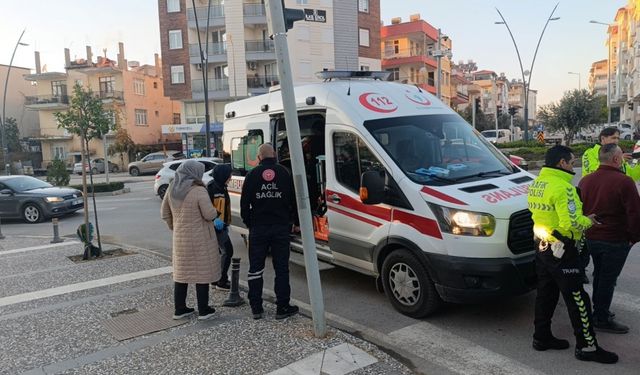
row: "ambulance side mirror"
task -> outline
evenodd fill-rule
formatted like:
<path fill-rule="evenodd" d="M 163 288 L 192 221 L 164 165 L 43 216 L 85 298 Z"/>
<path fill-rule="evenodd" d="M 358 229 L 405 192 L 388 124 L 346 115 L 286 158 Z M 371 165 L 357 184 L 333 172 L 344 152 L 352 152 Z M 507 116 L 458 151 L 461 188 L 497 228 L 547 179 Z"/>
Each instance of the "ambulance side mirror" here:
<path fill-rule="evenodd" d="M 360 198 L 364 204 L 372 205 L 382 203 L 385 197 L 385 173 L 382 171 L 368 171 L 363 173 L 361 177 Z"/>

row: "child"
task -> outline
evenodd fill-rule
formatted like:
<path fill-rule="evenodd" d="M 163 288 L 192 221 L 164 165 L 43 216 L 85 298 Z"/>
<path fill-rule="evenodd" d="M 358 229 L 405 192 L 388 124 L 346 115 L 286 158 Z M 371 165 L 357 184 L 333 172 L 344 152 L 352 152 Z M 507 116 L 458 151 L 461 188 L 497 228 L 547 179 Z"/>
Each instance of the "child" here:
<path fill-rule="evenodd" d="M 228 276 L 228 272 L 233 254 L 233 246 L 229 236 L 229 226 L 231 222 L 231 215 L 229 194 L 227 189 L 227 185 L 231 176 L 231 166 L 228 164 L 218 164 L 213 171 L 213 180 L 208 184 L 207 189 L 210 198 L 214 207 L 218 211 L 218 216 L 214 220 L 219 248 L 221 255 L 221 263 L 222 271 L 220 280 L 214 283 L 217 289 L 230 290 L 230 284 Z"/>

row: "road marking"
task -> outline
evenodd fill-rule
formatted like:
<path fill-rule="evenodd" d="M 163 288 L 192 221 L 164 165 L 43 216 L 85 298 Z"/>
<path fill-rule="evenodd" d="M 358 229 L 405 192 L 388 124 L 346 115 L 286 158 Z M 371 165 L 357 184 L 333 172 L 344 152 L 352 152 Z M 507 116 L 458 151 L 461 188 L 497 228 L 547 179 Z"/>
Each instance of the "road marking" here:
<path fill-rule="evenodd" d="M 631 312 L 636 312 L 640 311 L 640 297 L 630 294 L 622 292 L 615 291 L 613 298 L 612 305 Z M 592 285 L 585 285 L 584 287 L 586 292 L 591 296 L 593 296 Z"/>
<path fill-rule="evenodd" d="M 471 341 L 429 323 L 421 322 L 392 332 L 388 335 L 396 345 L 425 359 L 460 374 L 543 374 L 537 370 L 503 355 L 492 351 Z"/>
<path fill-rule="evenodd" d="M 118 199 L 117 197 L 119 196 L 113 196 L 111 197 L 101 197 L 99 198 L 103 198 L 99 200 L 105 201 L 112 200 L 117 200 L 118 202 L 133 201 L 143 201 L 155 199 L 157 197 L 137 198 L 124 198 Z M 99 197 L 96 197 L 97 200 Z"/>
<path fill-rule="evenodd" d="M 376 358 L 372 356 L 355 346 L 345 343 L 333 347 L 313 354 L 301 360 L 269 373 L 268 375 L 293 375 L 316 374 L 327 374 L 344 375 L 378 362 Z"/>
<path fill-rule="evenodd" d="M 167 274 L 172 272 L 173 268 L 170 266 L 164 267 L 115 276 L 94 280 L 72 284 L 31 292 L 11 296 L 0 298 L 0 307 L 60 295 L 121 283 L 141 279 Z"/>
<path fill-rule="evenodd" d="M 0 251 L 0 255 L 14 254 L 17 253 L 32 251 L 52 248 L 65 246 L 79 244 L 81 243 L 77 241 L 68 241 L 70 242 L 65 242 L 54 244 L 42 245 L 30 247 L 15 249 L 4 251 Z"/>

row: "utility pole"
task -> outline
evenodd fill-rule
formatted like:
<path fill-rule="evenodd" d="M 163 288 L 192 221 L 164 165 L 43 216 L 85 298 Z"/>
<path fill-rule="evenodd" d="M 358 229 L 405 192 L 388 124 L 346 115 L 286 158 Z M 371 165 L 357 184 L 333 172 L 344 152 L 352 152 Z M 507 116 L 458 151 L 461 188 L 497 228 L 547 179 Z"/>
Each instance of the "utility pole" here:
<path fill-rule="evenodd" d="M 314 234 L 304 162 L 300 133 L 288 46 L 285 22 L 289 27 L 293 27 L 293 22 L 304 19 L 304 13 L 300 10 L 284 8 L 284 0 L 266 0 L 268 10 L 267 15 L 270 28 L 275 43 L 276 57 L 286 124 L 286 130 L 291 158 L 292 168 L 303 246 L 306 273 L 313 318 L 314 332 L 317 337 L 324 337 L 326 333 L 326 325 L 324 311 L 324 306 Z"/>
<path fill-rule="evenodd" d="M 474 129 L 476 129 L 476 112 L 477 108 L 476 99 L 474 96 L 472 99 L 472 124 Z"/>
<path fill-rule="evenodd" d="M 441 99 L 441 84 L 442 66 L 441 59 L 442 55 L 441 44 L 441 30 L 442 29 L 438 28 L 437 41 L 437 47 L 436 51 L 433 51 L 436 53 L 437 65 L 437 78 L 436 95 L 438 99 Z"/>
<path fill-rule="evenodd" d="M 206 146 L 205 151 L 205 157 L 211 157 L 211 143 L 210 122 L 208 90 L 208 65 L 209 31 L 211 3 L 211 0 L 208 1 L 207 12 L 207 18 L 205 32 L 206 36 L 204 49 L 203 51 L 198 20 L 197 9 L 195 4 L 195 0 L 192 0 L 192 4 L 196 26 L 201 65 L 202 67 L 203 85 L 204 93 L 205 115 Z"/>

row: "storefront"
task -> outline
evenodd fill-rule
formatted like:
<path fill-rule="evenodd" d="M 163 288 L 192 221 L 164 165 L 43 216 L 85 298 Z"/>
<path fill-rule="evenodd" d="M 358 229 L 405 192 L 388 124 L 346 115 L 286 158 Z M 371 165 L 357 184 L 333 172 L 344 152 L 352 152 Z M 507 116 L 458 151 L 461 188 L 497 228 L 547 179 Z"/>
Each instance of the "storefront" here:
<path fill-rule="evenodd" d="M 199 157 L 204 156 L 206 147 L 206 124 L 176 124 L 174 125 L 162 125 L 162 134 L 170 135 L 181 134 L 182 152 L 189 157 Z M 211 156 L 218 156 L 218 150 L 222 150 L 222 138 L 221 140 L 223 126 L 221 122 L 210 123 L 211 145 Z"/>

